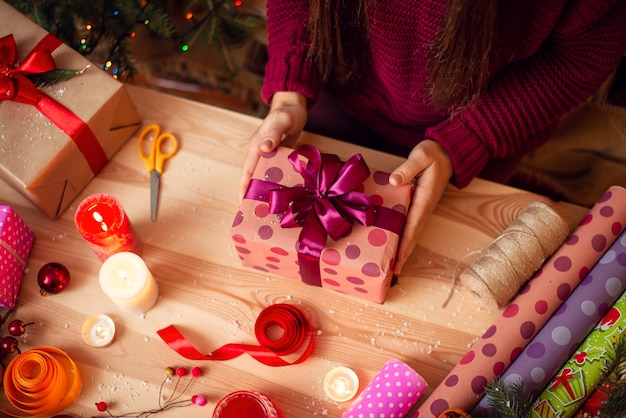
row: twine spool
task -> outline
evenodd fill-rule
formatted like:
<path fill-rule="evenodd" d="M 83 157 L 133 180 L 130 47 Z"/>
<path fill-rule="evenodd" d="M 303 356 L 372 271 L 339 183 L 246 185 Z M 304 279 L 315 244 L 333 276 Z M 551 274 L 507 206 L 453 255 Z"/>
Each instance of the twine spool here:
<path fill-rule="evenodd" d="M 461 273 L 460 278 L 463 285 L 472 291 L 490 306 L 500 308 L 510 301 L 517 293 L 523 285 L 563 243 L 570 231 L 568 224 L 555 210 L 545 203 L 536 201 L 529 204 L 527 208 L 507 228 L 493 243 L 484 250 L 479 258 Z"/>

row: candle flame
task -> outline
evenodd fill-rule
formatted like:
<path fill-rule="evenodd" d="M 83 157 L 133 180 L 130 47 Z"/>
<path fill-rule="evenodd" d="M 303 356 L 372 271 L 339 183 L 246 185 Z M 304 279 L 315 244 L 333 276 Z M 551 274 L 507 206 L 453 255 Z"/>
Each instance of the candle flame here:
<path fill-rule="evenodd" d="M 92 215 L 95 221 L 100 223 L 100 225 L 103 231 L 107 231 L 108 229 L 108 225 L 104 222 L 104 218 L 103 217 L 99 212 L 95 211 L 94 211 Z"/>
<path fill-rule="evenodd" d="M 347 379 L 342 377 L 339 377 L 334 381 L 332 385 L 334 393 L 338 395 L 343 395 L 349 392 L 349 389 L 350 385 Z"/>
<path fill-rule="evenodd" d="M 102 216 L 99 212 L 95 211 L 93 213 L 93 217 L 97 222 L 101 222 L 103 221 L 103 217 Z"/>
<path fill-rule="evenodd" d="M 108 328 L 102 325 L 98 325 L 95 329 L 94 335 L 99 339 L 102 339 L 106 337 L 108 332 Z"/>

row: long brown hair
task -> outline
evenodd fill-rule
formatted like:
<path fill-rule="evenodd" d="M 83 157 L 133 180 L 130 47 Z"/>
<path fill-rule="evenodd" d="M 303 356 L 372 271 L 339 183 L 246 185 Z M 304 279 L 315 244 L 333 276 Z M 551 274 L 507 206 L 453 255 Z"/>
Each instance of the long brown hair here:
<path fill-rule="evenodd" d="M 454 107 L 466 105 L 475 102 L 489 77 L 489 56 L 494 40 L 494 31 L 498 8 L 498 0 L 449 0 L 444 22 L 431 47 L 430 66 L 430 98 L 435 105 L 441 107 Z M 348 3 L 344 0 L 311 0 L 309 28 L 311 39 L 309 58 L 314 62 L 325 81 L 342 85 L 348 85 L 358 79 L 364 68 L 371 64 L 371 54 L 368 42 L 368 3 L 376 0 L 353 0 Z"/>

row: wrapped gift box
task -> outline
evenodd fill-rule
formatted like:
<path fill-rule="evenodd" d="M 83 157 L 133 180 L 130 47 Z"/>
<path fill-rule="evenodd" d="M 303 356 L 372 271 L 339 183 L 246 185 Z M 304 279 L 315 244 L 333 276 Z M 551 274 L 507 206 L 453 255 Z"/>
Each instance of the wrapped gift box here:
<path fill-rule="evenodd" d="M 334 225 L 330 228 L 330 235 L 339 233 L 340 237 L 320 237 L 319 228 L 311 231 L 311 218 L 299 218 L 308 206 L 307 196 L 325 194 L 306 186 L 318 182 L 310 156 L 319 151 L 308 144 L 302 157 L 303 146 L 295 150 L 280 146 L 275 152 L 262 154 L 247 193 L 240 206 L 231 229 L 231 236 L 243 265 L 260 270 L 380 303 L 384 302 L 392 275 L 392 267 L 400 235 L 411 200 L 413 185 L 394 187 L 389 184 L 389 174 L 368 168 L 359 184 L 341 197 L 355 198 L 356 202 L 334 202 L 335 207 L 339 206 L 343 219 L 349 218 L 346 213 L 358 212 L 355 217 L 364 216 L 366 205 L 359 203 L 363 196 L 372 203 L 371 222 L 351 222 L 346 232 Z M 360 164 L 365 164 L 358 154 L 344 163 L 334 156 L 332 173 L 339 170 L 339 179 L 331 188 L 331 195 L 355 178 L 353 160 L 357 159 Z M 329 200 L 321 199 L 312 205 L 317 205 L 317 218 L 333 218 Z M 325 171 L 322 182 L 336 175 Z M 307 182 L 301 173 L 314 179 Z M 320 248 L 317 253 L 310 251 L 315 248 Z M 300 170 L 293 169 L 300 163 Z"/>
<path fill-rule="evenodd" d="M 0 95 L 6 98 L 0 101 L 0 177 L 27 197 L 45 213 L 52 217 L 59 216 L 94 176 L 136 131 L 141 121 L 122 83 L 90 62 L 79 53 L 58 40 L 6 3 L 0 0 L 0 38 L 13 36 L 17 54 L 7 41 L 0 48 Z M 66 81 L 38 89 L 25 85 L 26 77 L 15 74 L 27 64 L 32 64 L 28 71 L 46 60 L 32 62 L 27 59 L 33 50 L 42 53 L 46 48 L 58 70 L 86 70 Z M 11 98 L 11 88 L 22 96 Z M 33 91 L 40 96 L 31 101 Z"/>
<path fill-rule="evenodd" d="M 23 276 L 26 263 L 32 247 L 34 239 L 34 234 L 19 216 L 8 206 L 0 205 L 0 307 L 11 309 L 15 307 L 16 301 Z"/>

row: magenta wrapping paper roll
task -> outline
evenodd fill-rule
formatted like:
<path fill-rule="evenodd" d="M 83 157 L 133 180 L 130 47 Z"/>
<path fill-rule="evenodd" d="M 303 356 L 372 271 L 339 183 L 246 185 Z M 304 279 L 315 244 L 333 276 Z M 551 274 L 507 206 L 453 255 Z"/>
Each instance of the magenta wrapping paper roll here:
<path fill-rule="evenodd" d="M 542 391 L 559 369 L 604 316 L 626 289 L 626 232 L 622 232 L 620 236 L 600 259 L 584 279 L 501 376 L 503 383 L 509 387 L 522 380 L 527 390 L 535 397 Z M 489 397 L 482 398 L 471 415 L 495 410 L 489 405 Z"/>
<path fill-rule="evenodd" d="M 342 414 L 341 418 L 360 418 L 364 417 L 393 418 L 405 417 L 407 413 L 416 403 L 427 389 L 427 383 L 418 373 L 409 366 L 399 360 L 391 359 L 382 368 L 349 408 Z"/>
<path fill-rule="evenodd" d="M 626 223 L 626 189 L 613 185 L 596 203 L 565 242 L 544 264 L 520 291 L 518 295 L 444 379 L 419 408 L 412 418 L 435 417 L 447 408 L 459 408 L 469 412 L 484 394 L 484 387 L 503 373 L 549 319 L 622 232 Z"/>

